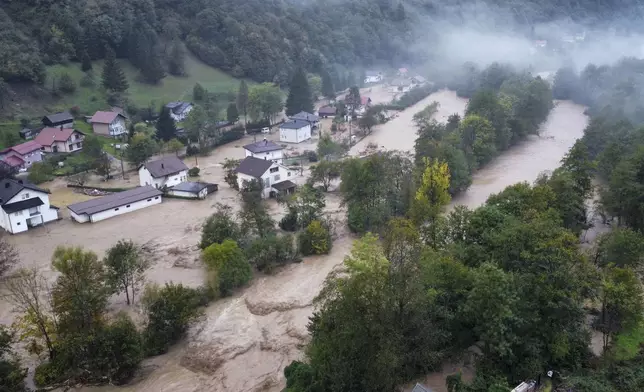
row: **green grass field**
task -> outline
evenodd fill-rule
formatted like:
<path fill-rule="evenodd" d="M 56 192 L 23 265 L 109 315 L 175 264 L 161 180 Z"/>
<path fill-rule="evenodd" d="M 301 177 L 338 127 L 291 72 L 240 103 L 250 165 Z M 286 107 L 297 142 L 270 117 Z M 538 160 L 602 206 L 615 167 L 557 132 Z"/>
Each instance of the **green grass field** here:
<path fill-rule="evenodd" d="M 191 100 L 193 86 L 198 82 L 209 91 L 218 93 L 236 91 L 240 81 L 225 73 L 201 62 L 192 56 L 188 55 L 185 62 L 186 73 L 185 77 L 166 76 L 157 86 L 138 82 L 139 71 L 126 61 L 121 62 L 130 86 L 126 94 L 129 100 L 136 105 L 142 107 L 152 104 L 158 106 L 172 101 Z M 73 78 L 77 85 L 77 91 L 71 95 L 64 95 L 53 105 L 57 109 L 68 109 L 74 106 L 78 106 L 82 113 L 90 115 L 97 110 L 107 109 L 106 95 L 101 86 L 102 61 L 93 62 L 92 74 L 95 83 L 94 87 L 82 87 L 80 82 L 86 74 L 80 70 L 80 64 L 56 65 L 48 68 L 46 87 L 51 88 L 52 82 L 63 73 L 67 73 Z"/>

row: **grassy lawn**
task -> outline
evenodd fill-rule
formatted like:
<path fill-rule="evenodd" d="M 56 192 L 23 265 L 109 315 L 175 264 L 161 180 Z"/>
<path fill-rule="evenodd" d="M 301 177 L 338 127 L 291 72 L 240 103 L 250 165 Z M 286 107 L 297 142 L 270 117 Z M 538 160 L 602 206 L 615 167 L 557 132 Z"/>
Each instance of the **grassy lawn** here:
<path fill-rule="evenodd" d="M 192 97 L 192 90 L 195 83 L 199 83 L 211 92 L 223 92 L 236 91 L 240 81 L 225 73 L 201 62 L 189 54 L 185 63 L 187 75 L 183 77 L 167 76 L 156 86 L 138 82 L 139 71 L 126 61 L 121 62 L 130 86 L 127 92 L 128 98 L 137 106 L 144 107 L 150 104 L 161 105 L 171 101 L 185 100 L 190 101 Z M 90 115 L 97 110 L 105 109 L 109 107 L 106 102 L 106 95 L 101 86 L 102 61 L 93 62 L 92 74 L 95 83 L 95 87 L 84 87 L 79 84 L 84 75 L 80 68 L 80 64 L 76 63 L 48 67 L 47 87 L 51 89 L 51 83 L 56 77 L 65 72 L 71 76 L 78 85 L 75 94 L 63 96 L 54 106 L 60 109 L 67 109 L 73 106 L 79 106 L 83 113 Z"/>

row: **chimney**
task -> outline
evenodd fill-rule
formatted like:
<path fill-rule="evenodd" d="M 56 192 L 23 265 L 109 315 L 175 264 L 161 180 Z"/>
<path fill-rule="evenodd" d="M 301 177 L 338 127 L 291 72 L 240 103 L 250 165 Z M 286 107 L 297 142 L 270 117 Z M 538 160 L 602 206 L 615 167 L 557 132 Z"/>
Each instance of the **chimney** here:
<path fill-rule="evenodd" d="M 60 126 L 60 131 L 63 131 L 63 125 Z"/>
<path fill-rule="evenodd" d="M 161 163 L 161 167 L 163 170 L 164 166 L 164 163 Z"/>

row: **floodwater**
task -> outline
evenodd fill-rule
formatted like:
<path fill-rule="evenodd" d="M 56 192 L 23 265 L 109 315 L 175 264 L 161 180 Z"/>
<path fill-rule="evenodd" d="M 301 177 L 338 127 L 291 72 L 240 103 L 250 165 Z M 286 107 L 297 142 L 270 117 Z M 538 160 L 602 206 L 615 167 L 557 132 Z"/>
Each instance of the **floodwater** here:
<path fill-rule="evenodd" d="M 203 318 L 190 331 L 188 337 L 168 354 L 143 361 L 143 375 L 132 384 L 124 387 L 81 387 L 78 391 L 135 391 L 148 392 L 193 391 L 278 392 L 284 388 L 283 368 L 293 360 L 302 358 L 302 349 L 307 341 L 306 325 L 313 310 L 312 303 L 330 272 L 341 265 L 344 257 L 350 250 L 353 238 L 340 226 L 331 255 L 308 258 L 301 263 L 290 265 L 273 275 L 259 276 L 244 290 L 232 297 L 214 303 L 205 310 Z M 195 286 L 201 284 L 203 275 L 196 246 L 202 221 L 211 213 L 216 202 L 222 202 L 237 206 L 238 198 L 223 181 L 223 172 L 219 164 L 226 157 L 243 158 L 241 147 L 248 139 L 216 150 L 211 157 L 199 159 L 203 179 L 220 183 L 220 191 L 204 201 L 167 200 L 160 205 L 90 225 L 75 224 L 68 219 L 10 238 L 21 253 L 24 266 L 35 265 L 53 277 L 48 259 L 57 244 L 82 245 L 101 254 L 120 238 L 130 238 L 140 243 L 149 243 L 155 250 L 155 262 L 148 275 L 150 281 L 173 281 Z M 540 138 L 535 137 L 509 151 L 475 175 L 472 188 L 453 202 L 476 207 L 492 193 L 501 191 L 505 186 L 520 181 L 533 181 L 541 171 L 553 169 L 576 138 L 580 137 L 586 124 L 583 107 L 562 101 L 553 110 Z M 449 91 L 439 91 L 403 112 L 396 118 L 381 126 L 352 149 L 351 153 L 356 156 L 370 141 L 389 149 L 412 150 L 417 133 L 411 121 L 412 115 L 436 100 L 441 104 L 436 119 L 443 121 L 452 113 L 463 113 L 467 102 Z M 327 197 L 327 211 L 339 220 L 345 216 L 338 194 L 330 193 Z M 443 374 L 437 373 L 427 379 L 428 385 L 439 392 L 445 391 Z M 9 305 L 0 303 L 0 322 L 9 323 L 14 318 Z M 282 208 L 269 201 L 276 220 L 282 215 Z M 116 298 L 112 304 L 114 309 L 123 308 L 124 299 Z"/>

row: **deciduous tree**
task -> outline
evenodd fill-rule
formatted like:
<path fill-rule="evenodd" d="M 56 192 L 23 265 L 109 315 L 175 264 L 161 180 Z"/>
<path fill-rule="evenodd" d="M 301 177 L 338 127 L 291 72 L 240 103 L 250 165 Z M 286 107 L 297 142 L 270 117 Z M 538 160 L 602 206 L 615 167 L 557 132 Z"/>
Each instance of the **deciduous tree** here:
<path fill-rule="evenodd" d="M 431 161 L 425 157 L 425 166 L 423 170 L 419 185 L 414 198 L 411 209 L 411 215 L 416 224 L 420 225 L 428 220 L 432 220 L 438 216 L 444 206 L 449 202 L 451 198 L 449 194 L 450 177 L 449 170 L 446 163 L 437 160 Z"/>
<path fill-rule="evenodd" d="M 145 280 L 145 272 L 149 265 L 148 261 L 145 257 L 140 246 L 131 241 L 121 240 L 107 250 L 104 262 L 106 283 L 112 288 L 115 293 L 120 293 L 125 292 L 127 304 L 134 303 L 136 294 L 141 288 Z"/>
<path fill-rule="evenodd" d="M 204 262 L 207 266 L 215 271 L 218 278 L 218 286 L 222 295 L 230 295 L 233 290 L 246 284 L 252 277 L 252 272 L 251 267 L 243 252 L 234 240 L 226 239 L 221 244 L 215 243 L 203 250 L 202 255 Z"/>

